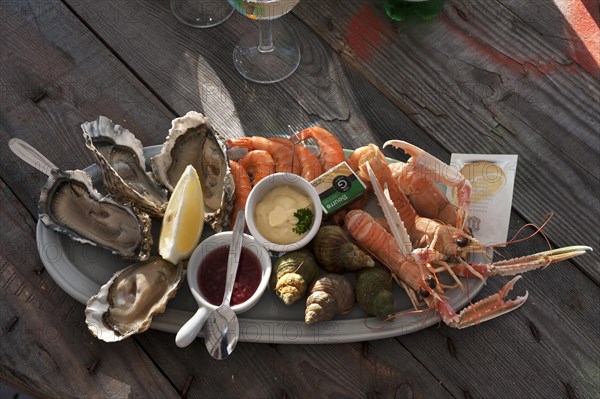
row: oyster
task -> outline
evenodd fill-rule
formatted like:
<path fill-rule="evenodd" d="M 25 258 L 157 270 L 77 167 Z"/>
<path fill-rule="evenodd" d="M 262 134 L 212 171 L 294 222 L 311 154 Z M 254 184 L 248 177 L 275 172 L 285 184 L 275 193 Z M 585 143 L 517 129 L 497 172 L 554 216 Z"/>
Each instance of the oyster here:
<path fill-rule="evenodd" d="M 157 256 L 153 256 L 146 261 L 135 263 L 116 273 L 106 284 L 102 286 L 98 294 L 88 300 L 85 312 L 86 316 L 86 324 L 95 337 L 107 342 L 113 342 L 121 340 L 133 334 L 144 332 L 149 328 L 154 315 L 164 312 L 167 303 L 175 294 L 184 274 L 182 262 L 176 266 Z"/>
<path fill-rule="evenodd" d="M 105 188 L 117 199 L 124 203 L 131 203 L 154 216 L 162 217 L 168 200 L 166 190 L 161 188 L 150 173 L 146 172 L 145 159 L 141 142 L 129 131 L 114 123 L 106 117 L 101 116 L 96 120 L 82 124 L 86 145 L 93 153 L 102 173 Z"/>
<path fill-rule="evenodd" d="M 91 179 L 88 174 L 80 170 L 66 172 L 58 170 L 51 171 L 47 182 L 42 189 L 38 206 L 39 218 L 48 227 L 58 232 L 66 234 L 76 241 L 99 246 L 110 250 L 115 254 L 128 258 L 144 260 L 148 258 L 152 242 L 151 230 L 151 220 L 148 214 L 118 203 L 108 197 L 104 197 L 93 188 Z"/>
<path fill-rule="evenodd" d="M 160 153 L 151 160 L 153 172 L 159 182 L 172 191 L 186 167 L 191 164 L 198 172 L 203 191 L 205 206 L 205 221 L 217 232 L 221 231 L 223 227 L 229 224 L 233 203 L 233 198 L 235 187 L 227 156 L 225 143 L 218 133 L 214 131 L 204 116 L 191 110 L 183 117 L 177 118 L 172 121 L 172 126 Z"/>

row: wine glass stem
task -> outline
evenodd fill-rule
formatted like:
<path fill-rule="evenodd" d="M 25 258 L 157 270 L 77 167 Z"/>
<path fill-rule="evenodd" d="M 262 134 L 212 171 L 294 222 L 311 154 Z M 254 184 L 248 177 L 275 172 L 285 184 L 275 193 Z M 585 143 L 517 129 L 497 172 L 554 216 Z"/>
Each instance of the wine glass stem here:
<path fill-rule="evenodd" d="M 274 47 L 272 33 L 272 25 L 271 20 L 259 20 L 259 40 L 258 51 L 262 53 L 267 53 L 273 51 Z"/>

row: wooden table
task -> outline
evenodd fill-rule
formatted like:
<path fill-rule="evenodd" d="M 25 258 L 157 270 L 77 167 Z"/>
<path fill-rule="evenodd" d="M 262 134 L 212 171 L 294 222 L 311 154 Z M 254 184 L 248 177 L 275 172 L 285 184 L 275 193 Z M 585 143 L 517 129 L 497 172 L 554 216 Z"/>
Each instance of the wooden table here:
<path fill-rule="evenodd" d="M 245 81 L 233 67 L 231 52 L 240 35 L 255 25 L 237 14 L 218 27 L 202 30 L 184 26 L 171 15 L 168 0 L 1 0 L 1 161 L 0 381 L 38 397 L 393 397 L 600 398 L 600 275 L 598 251 L 524 276 L 512 295 L 530 291 L 528 303 L 515 312 L 462 331 L 439 324 L 416 333 L 382 340 L 329 345 L 286 345 L 239 343 L 232 357 L 219 363 L 208 356 L 201 339 L 184 349 L 175 347 L 174 335 L 153 330 L 112 345 L 94 339 L 84 324 L 84 306 L 64 293 L 47 274 L 36 251 L 37 200 L 45 177 L 19 161 L 8 149 L 8 140 L 16 136 L 33 144 L 63 169 L 76 169 L 93 163 L 81 137 L 80 123 L 105 115 L 132 130 L 145 145 L 162 144 L 172 119 L 194 109 L 209 115 L 216 127 L 228 136 L 280 134 L 317 123 L 336 133 L 346 149 L 396 138 L 410 141 L 447 162 L 451 152 L 519 154 L 509 237 L 527 223 L 540 223 L 549 211 L 555 215 L 544 232 L 554 247 L 579 244 L 600 248 L 599 82 L 598 7 L 594 1 L 564 0 L 525 2 L 509 0 L 447 1 L 440 17 L 432 22 L 391 22 L 384 13 L 381 2 L 303 0 L 283 21 L 303 38 L 302 63 L 295 74 L 281 83 L 263 86 Z M 508 257 L 546 250 L 547 242 L 540 236 L 500 251 Z M 477 298 L 494 294 L 508 278 L 492 278 Z"/>

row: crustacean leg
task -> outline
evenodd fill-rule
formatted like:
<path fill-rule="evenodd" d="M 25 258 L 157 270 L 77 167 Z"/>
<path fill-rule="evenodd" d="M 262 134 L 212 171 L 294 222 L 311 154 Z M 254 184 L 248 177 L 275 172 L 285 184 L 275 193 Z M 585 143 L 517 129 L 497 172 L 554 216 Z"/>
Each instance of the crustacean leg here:
<path fill-rule="evenodd" d="M 524 304 L 528 297 L 528 292 L 512 300 L 505 300 L 506 296 L 521 276 L 516 276 L 506 284 L 495 294 L 485 298 L 465 308 L 458 315 L 451 306 L 445 301 L 438 298 L 433 299 L 433 305 L 444 322 L 448 326 L 459 329 L 469 327 L 500 316 L 510 312 L 518 308 Z"/>
<path fill-rule="evenodd" d="M 523 273 L 540 268 L 546 267 L 551 264 L 566 260 L 584 254 L 588 251 L 594 251 L 591 247 L 579 245 L 559 248 L 521 257 L 495 262 L 490 264 L 482 263 L 469 263 L 469 266 L 475 270 L 484 277 L 497 276 L 508 276 Z M 453 267 L 455 273 L 464 276 L 471 276 L 473 273 L 462 264 Z"/>
<path fill-rule="evenodd" d="M 443 291 L 431 270 L 424 265 L 411 259 L 407 258 L 393 236 L 367 213 L 361 210 L 353 210 L 346 216 L 346 228 L 359 245 L 371 253 L 389 268 L 400 285 L 409 292 L 414 291 L 409 296 L 416 307 L 416 293 L 432 308 L 438 312 L 444 323 L 453 328 L 465 328 L 497 317 L 510 312 L 518 308 L 527 300 L 528 294 L 511 300 L 506 300 L 506 296 L 521 276 L 517 276 L 507 283 L 495 294 L 481 300 L 469 306 L 457 313 L 443 297 Z M 591 248 L 586 246 L 572 246 L 505 261 L 498 262 L 487 265 L 479 264 L 480 273 L 487 269 L 486 276 L 495 275 L 515 274 L 542 267 L 586 253 Z M 465 267 L 462 271 L 468 273 Z"/>
<path fill-rule="evenodd" d="M 504 299 L 521 276 L 516 276 L 501 288 L 498 293 L 483 299 L 465 308 L 458 314 L 444 301 L 437 298 L 433 295 L 433 305 L 447 325 L 457 328 L 465 328 L 500 316 L 518 308 L 526 301 L 529 293 L 511 300 Z M 522 257 L 487 264 L 479 263 L 470 265 L 485 277 L 498 275 L 502 276 L 513 275 L 537 269 L 584 254 L 593 248 L 586 246 L 570 246 L 542 252 Z M 471 275 L 470 271 L 461 265 L 454 271 L 462 275 Z"/>

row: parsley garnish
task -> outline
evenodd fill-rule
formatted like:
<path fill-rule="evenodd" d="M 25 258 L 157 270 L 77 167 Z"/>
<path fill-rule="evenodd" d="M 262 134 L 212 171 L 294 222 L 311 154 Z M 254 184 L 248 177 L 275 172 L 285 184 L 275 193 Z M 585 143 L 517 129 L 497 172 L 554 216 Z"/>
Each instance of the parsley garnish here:
<path fill-rule="evenodd" d="M 293 230 L 296 234 L 300 235 L 310 230 L 313 220 L 314 215 L 310 208 L 301 208 L 294 213 L 294 217 L 298 218 L 298 222 Z"/>

